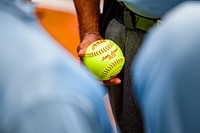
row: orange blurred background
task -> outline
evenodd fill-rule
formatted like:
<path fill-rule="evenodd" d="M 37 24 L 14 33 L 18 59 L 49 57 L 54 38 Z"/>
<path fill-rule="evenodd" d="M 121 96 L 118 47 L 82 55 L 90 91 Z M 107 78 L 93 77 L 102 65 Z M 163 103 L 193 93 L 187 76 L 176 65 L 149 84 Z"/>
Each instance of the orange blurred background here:
<path fill-rule="evenodd" d="M 39 3 L 36 9 L 36 13 L 38 17 L 40 22 L 42 25 L 50 34 L 54 38 L 62 45 L 68 50 L 78 59 L 79 59 L 77 55 L 76 48 L 80 41 L 79 36 L 78 22 L 77 17 L 75 12 L 61 10 L 46 6 L 40 6 Z M 72 5 L 71 5 L 72 7 L 74 6 Z M 72 4 L 74 3 L 69 3 Z"/>

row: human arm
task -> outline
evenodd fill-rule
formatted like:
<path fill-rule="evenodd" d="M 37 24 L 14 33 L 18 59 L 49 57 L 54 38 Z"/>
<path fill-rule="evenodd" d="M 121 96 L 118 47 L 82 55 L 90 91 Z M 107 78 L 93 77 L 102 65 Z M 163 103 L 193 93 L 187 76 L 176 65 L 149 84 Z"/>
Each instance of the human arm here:
<path fill-rule="evenodd" d="M 100 14 L 100 0 L 74 0 L 75 6 L 77 13 L 79 24 L 80 35 L 81 43 L 79 44 L 77 49 L 78 55 L 81 59 L 83 57 L 85 52 L 88 45 L 97 40 L 102 39 L 103 39 L 101 35 L 100 34 L 99 24 Z M 109 86 L 116 85 L 121 83 L 121 80 L 118 78 L 113 78 L 113 79 L 106 81 L 104 81 L 104 84 L 109 85 Z"/>
<path fill-rule="evenodd" d="M 99 5 L 100 7 L 100 0 L 74 0 L 75 5 L 77 13 L 79 24 L 80 36 L 81 42 L 78 47 L 77 49 L 78 55 L 81 59 L 82 56 L 84 56 L 85 51 L 88 45 L 93 42 L 100 39 L 103 39 L 100 34 L 99 31 L 99 26 L 100 10 Z"/>

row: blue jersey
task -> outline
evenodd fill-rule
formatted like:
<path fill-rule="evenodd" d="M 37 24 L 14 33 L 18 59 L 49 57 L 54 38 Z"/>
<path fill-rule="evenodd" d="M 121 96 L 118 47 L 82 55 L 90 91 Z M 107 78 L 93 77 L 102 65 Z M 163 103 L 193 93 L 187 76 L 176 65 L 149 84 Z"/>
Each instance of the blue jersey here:
<path fill-rule="evenodd" d="M 134 12 L 140 15 L 147 17 L 156 18 L 160 18 L 168 11 L 173 8 L 177 5 L 185 1 L 200 1 L 198 0 L 117 0 L 123 2 L 124 2 L 125 5 Z"/>
<path fill-rule="evenodd" d="M 113 129 L 107 114 L 104 102 L 105 87 L 98 86 L 93 76 L 80 65 L 76 59 L 46 33 L 37 21 L 36 17 L 33 15 L 34 11 L 31 3 L 23 2 L 23 0 L 0 0 L 0 81 L 0 132 L 3 133 L 112 133 Z"/>
<path fill-rule="evenodd" d="M 137 100 L 143 113 L 144 122 L 146 133 L 200 133 L 200 128 L 199 124 L 200 118 L 200 107 L 199 102 L 200 88 L 199 90 L 200 82 L 200 59 L 199 61 L 200 53 L 200 37 L 199 39 L 200 31 L 199 27 L 200 19 L 200 2 L 188 2 L 181 4 L 176 8 L 172 10 L 164 17 L 165 21 L 151 29 L 145 39 L 140 50 L 137 55 L 132 66 L 132 76 L 134 73 L 134 77 L 132 80 L 135 86 L 135 89 Z"/>

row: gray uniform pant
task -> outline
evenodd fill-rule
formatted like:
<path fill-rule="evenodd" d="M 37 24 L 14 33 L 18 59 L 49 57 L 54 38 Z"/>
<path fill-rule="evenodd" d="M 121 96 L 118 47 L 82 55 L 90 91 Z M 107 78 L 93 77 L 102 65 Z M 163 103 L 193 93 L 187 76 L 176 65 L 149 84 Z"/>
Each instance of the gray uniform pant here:
<path fill-rule="evenodd" d="M 115 19 L 114 19 L 110 21 L 106 30 L 105 37 L 106 39 L 110 39 L 117 43 L 122 50 L 124 54 L 126 61 L 123 69 L 119 75 L 117 76 L 122 80 L 122 84 L 112 87 L 108 87 L 110 93 L 113 112 L 118 123 L 123 133 L 142 133 L 143 131 L 142 122 L 139 109 L 137 103 L 135 99 L 135 93 L 134 93 L 131 88 L 135 85 L 131 85 L 130 70 L 131 65 L 135 55 L 142 41 L 145 32 L 139 30 L 135 30 L 131 25 L 125 25 L 119 22 Z"/>

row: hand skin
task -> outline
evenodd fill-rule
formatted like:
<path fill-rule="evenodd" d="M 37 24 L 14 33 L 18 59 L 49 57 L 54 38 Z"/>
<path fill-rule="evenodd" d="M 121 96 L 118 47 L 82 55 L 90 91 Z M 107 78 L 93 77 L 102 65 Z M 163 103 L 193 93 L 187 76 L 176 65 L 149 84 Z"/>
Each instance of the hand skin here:
<path fill-rule="evenodd" d="M 97 40 L 103 39 L 101 35 L 100 34 L 99 24 L 100 12 L 100 0 L 74 0 L 74 2 L 77 13 L 79 23 L 79 27 L 80 33 L 81 42 L 77 48 L 77 52 L 80 59 L 84 56 L 87 46 L 93 42 Z M 113 79 L 105 81 L 102 81 L 105 85 L 112 86 L 116 85 L 121 83 L 121 80 L 118 78 L 113 78 Z"/>

